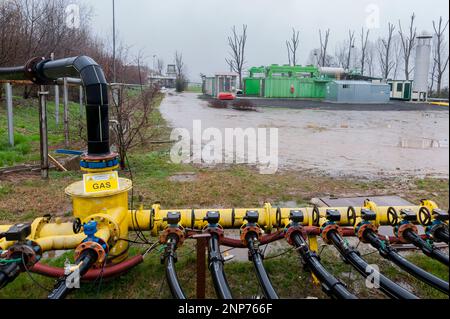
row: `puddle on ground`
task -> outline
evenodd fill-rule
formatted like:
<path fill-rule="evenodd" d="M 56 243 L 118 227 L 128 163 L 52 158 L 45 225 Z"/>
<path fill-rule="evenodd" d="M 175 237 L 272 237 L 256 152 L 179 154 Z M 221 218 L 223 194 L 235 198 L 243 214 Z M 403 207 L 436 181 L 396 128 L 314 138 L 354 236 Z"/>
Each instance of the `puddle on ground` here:
<path fill-rule="evenodd" d="M 380 178 L 392 176 L 428 176 L 449 178 L 449 111 L 360 111 L 260 108 L 260 112 L 241 112 L 231 109 L 213 109 L 207 106 L 207 102 L 198 98 L 198 94 L 185 93 L 168 95 L 163 101 L 160 108 L 163 116 L 173 128 L 185 128 L 192 132 L 193 120 L 202 120 L 202 130 L 213 126 L 224 132 L 224 128 L 248 128 L 275 127 L 279 129 L 279 169 L 304 170 L 323 172 L 332 176 L 356 176 L 372 178 Z"/>
<path fill-rule="evenodd" d="M 175 174 L 169 177 L 169 181 L 176 182 L 192 182 L 198 179 L 196 173 L 192 173 L 188 172 L 190 173 L 181 173 Z"/>

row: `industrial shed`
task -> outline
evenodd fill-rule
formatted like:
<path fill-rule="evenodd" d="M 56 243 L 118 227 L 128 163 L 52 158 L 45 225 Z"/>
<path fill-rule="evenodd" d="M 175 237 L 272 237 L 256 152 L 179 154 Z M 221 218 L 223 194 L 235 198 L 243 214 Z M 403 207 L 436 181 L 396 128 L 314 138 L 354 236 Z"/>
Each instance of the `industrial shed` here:
<path fill-rule="evenodd" d="M 333 81 L 326 84 L 325 100 L 330 102 L 354 104 L 359 103 L 367 104 L 388 103 L 390 99 L 390 85 L 383 83 L 374 83 L 366 81 L 352 81 L 341 80 L 337 81 Z"/>

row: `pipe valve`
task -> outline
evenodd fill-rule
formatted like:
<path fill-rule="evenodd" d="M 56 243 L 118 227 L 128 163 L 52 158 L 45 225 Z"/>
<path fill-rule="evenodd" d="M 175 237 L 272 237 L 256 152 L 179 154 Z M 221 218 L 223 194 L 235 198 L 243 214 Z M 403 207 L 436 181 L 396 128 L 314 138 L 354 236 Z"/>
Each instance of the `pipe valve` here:
<path fill-rule="evenodd" d="M 377 214 L 373 211 L 369 209 L 363 208 L 361 210 L 361 218 L 365 221 L 372 221 L 376 220 Z"/>
<path fill-rule="evenodd" d="M 327 210 L 326 211 L 326 216 L 327 220 L 335 222 L 339 222 L 341 218 L 341 214 L 340 214 L 339 210 L 329 209 Z"/>
<path fill-rule="evenodd" d="M 304 215 L 303 211 L 299 210 L 291 210 L 290 212 L 289 219 L 295 224 L 303 223 L 304 219 Z"/>
<path fill-rule="evenodd" d="M 210 227 L 211 226 L 215 226 L 219 223 L 220 217 L 220 213 L 217 211 L 208 211 L 205 218 L 204 217 L 204 221 L 207 221 Z"/>

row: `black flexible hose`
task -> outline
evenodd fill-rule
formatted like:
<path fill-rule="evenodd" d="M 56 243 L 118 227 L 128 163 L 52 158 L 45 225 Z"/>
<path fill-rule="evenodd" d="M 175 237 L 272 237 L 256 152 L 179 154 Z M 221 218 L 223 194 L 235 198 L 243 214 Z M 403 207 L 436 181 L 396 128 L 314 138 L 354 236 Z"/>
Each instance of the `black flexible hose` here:
<path fill-rule="evenodd" d="M 367 229 L 363 235 L 366 240 L 375 248 L 377 249 L 382 257 L 387 259 L 394 263 L 401 268 L 418 279 L 422 281 L 448 295 L 449 295 L 449 283 L 433 275 L 412 263 L 407 260 L 402 256 L 394 249 L 386 245 L 384 241 L 381 240 L 373 230 Z"/>
<path fill-rule="evenodd" d="M 175 239 L 170 238 L 167 244 L 167 248 L 164 259 L 165 267 L 166 279 L 168 283 L 173 298 L 178 299 L 187 299 L 185 294 L 182 289 L 177 276 L 175 265 L 176 262 L 175 253 L 177 243 Z"/>
<path fill-rule="evenodd" d="M 76 265 L 80 265 L 79 268 L 79 279 L 88 272 L 89 269 L 94 265 L 98 258 L 97 253 L 91 249 L 87 249 L 81 254 L 79 259 L 76 261 Z M 71 275 L 66 275 L 60 278 L 55 286 L 54 290 L 48 295 L 48 299 L 63 299 L 75 288 L 69 287 L 66 283 L 66 279 Z"/>
<path fill-rule="evenodd" d="M 320 262 L 318 256 L 313 252 L 309 248 L 307 244 L 303 238 L 299 233 L 294 233 L 292 237 L 295 247 L 298 248 L 299 253 L 306 264 L 309 268 L 314 274 L 321 283 L 324 291 L 328 296 L 333 297 L 339 299 L 357 299 L 357 297 L 352 294 L 346 289 L 345 285 L 329 273 L 323 266 Z"/>
<path fill-rule="evenodd" d="M 443 253 L 438 249 L 431 244 L 422 239 L 420 236 L 413 231 L 409 229 L 406 229 L 403 234 L 404 238 L 406 239 L 415 246 L 422 250 L 424 254 L 430 257 L 439 261 L 447 266 L 449 266 L 449 256 Z"/>
<path fill-rule="evenodd" d="M 270 299 L 279 299 L 279 298 L 276 292 L 264 267 L 263 263 L 263 259 L 260 251 L 256 244 L 257 239 L 254 234 L 249 235 L 247 240 L 249 252 L 257 275 L 258 280 L 263 291 L 265 298 Z"/>
<path fill-rule="evenodd" d="M 328 237 L 341 254 L 362 276 L 367 277 L 371 276 L 375 279 L 378 278 L 379 282 L 380 290 L 390 297 L 397 299 L 418 299 L 418 297 L 413 294 L 400 286 L 396 284 L 382 274 L 378 272 L 365 261 L 354 248 L 350 247 L 337 232 L 336 230 L 332 230 L 328 232 Z"/>
<path fill-rule="evenodd" d="M 217 234 L 212 233 L 210 238 L 208 242 L 208 247 L 209 257 L 208 255 L 209 263 L 209 269 L 211 273 L 215 290 L 218 298 L 223 299 L 233 299 L 231 291 L 227 280 L 225 275 L 224 268 L 224 262 L 220 250 L 219 239 Z"/>
<path fill-rule="evenodd" d="M 0 265 L 0 289 L 4 288 L 4 287 L 15 279 L 21 273 L 20 262 L 12 262 L 14 263 L 9 263 L 4 265 Z"/>

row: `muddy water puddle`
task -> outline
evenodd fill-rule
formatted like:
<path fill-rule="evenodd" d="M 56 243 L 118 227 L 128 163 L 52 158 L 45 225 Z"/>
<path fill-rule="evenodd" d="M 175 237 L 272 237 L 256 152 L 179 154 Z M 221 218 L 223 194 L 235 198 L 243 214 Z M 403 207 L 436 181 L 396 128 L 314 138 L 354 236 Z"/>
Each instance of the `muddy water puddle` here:
<path fill-rule="evenodd" d="M 193 120 L 201 120 L 202 130 L 211 127 L 217 128 L 224 132 L 225 128 L 278 128 L 279 140 L 279 169 L 319 171 L 333 176 L 358 176 L 372 178 L 391 176 L 428 176 L 449 178 L 449 111 L 361 111 L 261 108 L 256 112 L 242 112 L 231 109 L 215 109 L 208 107 L 207 102 L 198 98 L 197 94 L 184 93 L 168 95 L 162 102 L 161 111 L 165 119 L 175 128 L 185 128 L 192 132 Z"/>

